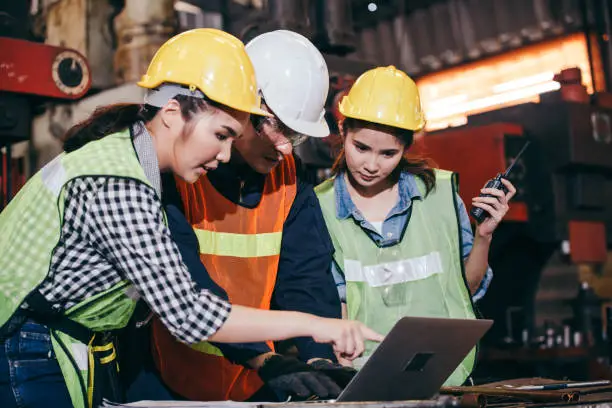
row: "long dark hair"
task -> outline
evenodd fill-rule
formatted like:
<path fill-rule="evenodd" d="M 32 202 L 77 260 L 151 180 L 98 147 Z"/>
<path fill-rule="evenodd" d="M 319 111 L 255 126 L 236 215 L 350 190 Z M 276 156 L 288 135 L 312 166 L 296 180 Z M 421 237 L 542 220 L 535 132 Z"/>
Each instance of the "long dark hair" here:
<path fill-rule="evenodd" d="M 139 121 L 147 122 L 151 121 L 160 109 L 149 105 L 131 104 L 115 104 L 97 108 L 90 117 L 70 128 L 65 134 L 63 147 L 64 151 L 68 153 L 77 150 L 92 141 L 98 140 L 108 135 L 124 130 Z M 208 110 L 211 106 L 218 106 L 213 102 L 204 98 L 198 98 L 182 95 L 176 95 L 173 99 L 177 100 L 180 105 L 182 115 L 185 121 L 189 122 L 196 114 Z"/>
<path fill-rule="evenodd" d="M 435 173 L 432 167 L 434 163 L 429 159 L 408 153 L 409 149 L 414 141 L 414 131 L 403 129 L 351 118 L 347 118 L 339 123 L 339 128 L 345 138 L 348 131 L 352 131 L 364 128 L 369 128 L 383 131 L 392 134 L 400 140 L 405 146 L 405 152 L 398 165 L 394 171 L 391 177 L 398 177 L 401 172 L 406 171 L 420 178 L 426 186 L 426 195 L 430 193 L 435 187 L 436 182 Z M 344 146 L 340 151 L 336 160 L 332 168 L 332 174 L 336 174 L 347 169 Z"/>

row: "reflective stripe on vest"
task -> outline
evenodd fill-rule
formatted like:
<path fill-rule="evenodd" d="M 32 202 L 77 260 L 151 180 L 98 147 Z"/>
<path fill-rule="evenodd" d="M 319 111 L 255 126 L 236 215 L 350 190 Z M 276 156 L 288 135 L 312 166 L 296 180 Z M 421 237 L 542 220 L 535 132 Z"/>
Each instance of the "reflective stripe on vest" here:
<path fill-rule="evenodd" d="M 420 200 L 413 200 L 411 216 L 401 242 L 389 247 L 378 247 L 352 218 L 340 220 L 336 215 L 334 180 L 328 180 L 316 188 L 328 229 L 335 247 L 334 260 L 343 269 L 347 282 L 347 305 L 349 318 L 359 320 L 380 333 L 386 334 L 401 317 L 410 316 L 464 318 L 475 318 L 470 295 L 463 274 L 463 262 L 460 249 L 460 226 L 454 203 L 453 174 L 448 172 L 436 170 L 436 188 Z M 447 381 L 447 385 L 461 385 L 473 368 L 475 352 L 473 350 L 455 371 Z M 368 342 L 363 361 L 373 352 L 375 345 Z M 419 188 L 423 194 L 426 187 L 418 180 Z"/>
<path fill-rule="evenodd" d="M 0 214 L 0 324 L 4 324 L 14 313 L 28 294 L 40 284 L 47 276 L 53 250 L 59 239 L 63 220 L 65 184 L 73 179 L 90 175 L 100 177 L 120 177 L 133 179 L 149 184 L 133 148 L 130 134 L 127 130 L 89 143 L 75 152 L 59 155 L 32 177 Z M 134 301 L 124 294 L 128 283 L 122 282 L 107 291 L 89 298 L 65 312 L 68 317 L 95 331 L 117 329 L 127 324 L 135 305 Z M 88 359 L 83 353 L 89 352 L 88 347 L 62 333 L 51 330 L 52 344 L 74 406 L 80 408 L 88 405 L 87 394 L 89 375 Z"/>
<path fill-rule="evenodd" d="M 282 232 L 277 232 L 254 234 L 245 234 L 221 232 L 217 232 L 208 230 L 194 229 L 196 235 L 199 243 L 200 253 L 204 255 L 208 255 L 229 256 L 243 258 L 252 258 L 279 255 L 281 246 Z"/>
<path fill-rule="evenodd" d="M 372 287 L 377 287 L 425 279 L 435 274 L 443 272 L 441 257 L 439 252 L 433 252 L 423 256 L 367 266 L 362 266 L 359 260 L 344 259 L 344 273 L 347 282 L 366 282 Z"/>
<path fill-rule="evenodd" d="M 221 350 L 217 347 L 208 342 L 201 342 L 191 346 L 194 350 L 211 355 L 220 356 L 218 357 L 223 357 L 223 354 Z"/>
<path fill-rule="evenodd" d="M 283 226 L 296 194 L 296 171 L 294 159 L 289 155 L 266 178 L 260 203 L 256 208 L 250 209 L 233 203 L 221 195 L 205 176 L 192 185 L 177 181 L 185 209 L 186 216 L 196 232 L 200 248 L 201 260 L 212 279 L 226 291 L 232 304 L 268 309 L 274 289 L 280 254 Z M 192 400 L 246 400 L 261 387 L 262 383 L 255 371 L 230 363 L 223 356 L 221 350 L 207 342 L 187 346 L 175 340 L 159 322 L 153 323 L 154 357 L 164 382 L 177 393 Z"/>

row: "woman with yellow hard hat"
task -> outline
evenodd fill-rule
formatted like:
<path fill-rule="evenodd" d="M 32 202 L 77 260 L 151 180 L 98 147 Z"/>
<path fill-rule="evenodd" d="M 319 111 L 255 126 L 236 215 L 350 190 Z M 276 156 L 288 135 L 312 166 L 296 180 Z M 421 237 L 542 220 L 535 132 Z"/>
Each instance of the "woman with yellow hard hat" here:
<path fill-rule="evenodd" d="M 492 189 L 482 190 L 493 197 L 475 197 L 472 204 L 488 212 L 491 216 L 477 227 L 474 239 L 466 209 L 456 191 L 456 179 L 453 173 L 429 167 L 428 161 L 407 156 L 415 133 L 424 128 L 425 121 L 416 84 L 402 71 L 391 66 L 372 69 L 361 75 L 340 103 L 339 110 L 344 117 L 339 124 L 344 147 L 333 168 L 335 177 L 322 183 L 316 190 L 335 249 L 333 270 L 342 300 L 344 314 L 386 334 L 401 317 L 408 316 L 475 318 L 472 301 L 483 295 L 491 278 L 491 272 L 488 268 L 488 252 L 492 234 L 508 209 L 508 202 L 516 191 L 508 180 L 503 181 L 509 192 Z M 473 351 L 449 378 L 447 384 L 460 385 L 471 372 L 474 361 Z M 365 359 L 373 352 L 374 344 L 366 347 Z M 354 363 L 357 368 L 364 362 L 361 358 Z"/>
<path fill-rule="evenodd" d="M 167 227 L 162 202 L 160 172 L 170 172 L 190 183 L 229 158 L 232 141 L 240 136 L 251 114 L 268 115 L 260 106 L 253 68 L 241 42 L 231 35 L 214 29 L 196 29 L 173 37 L 159 49 L 139 85 L 147 89 L 144 105 L 115 105 L 98 109 L 93 115 L 70 130 L 62 153 L 34 175 L 0 215 L 0 325 L 0 407 L 74 406 L 79 407 L 99 406 L 103 397 L 119 401 L 114 331 L 125 326 L 141 297 L 175 337 L 188 344 L 210 339 L 219 342 L 236 342 L 274 340 L 303 336 L 334 344 L 336 350 L 355 357 L 363 350 L 364 338 L 380 340 L 380 336 L 355 321 L 340 325 L 338 320 L 324 319 L 301 313 L 265 311 L 236 306 L 198 286 L 191 278 Z"/>

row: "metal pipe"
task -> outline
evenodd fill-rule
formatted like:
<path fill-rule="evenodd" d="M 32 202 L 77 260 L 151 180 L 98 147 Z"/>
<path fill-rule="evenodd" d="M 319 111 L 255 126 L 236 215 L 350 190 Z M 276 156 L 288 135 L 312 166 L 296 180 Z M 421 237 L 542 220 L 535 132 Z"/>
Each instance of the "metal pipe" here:
<path fill-rule="evenodd" d="M 364 59 L 368 62 L 374 63 L 378 64 L 380 59 L 379 47 L 377 43 L 377 32 L 375 27 L 366 27 L 361 30 L 360 37 L 360 46 L 363 53 Z"/>
<path fill-rule="evenodd" d="M 606 69 L 605 76 L 606 90 L 609 91 L 612 89 L 612 14 L 611 16 L 612 11 L 609 2 L 604 0 L 603 3 L 603 14 L 605 31 L 604 34 L 604 40 L 606 51 L 606 56 L 607 64 L 604 65 Z"/>
<path fill-rule="evenodd" d="M 222 30 L 224 30 L 230 32 L 231 20 L 229 8 L 229 1 L 231 0 L 221 0 L 220 5 L 220 10 L 222 25 Z"/>
<path fill-rule="evenodd" d="M 382 57 L 382 62 L 386 65 L 397 65 L 399 64 L 397 48 L 397 44 L 393 35 L 393 32 L 391 22 L 386 20 L 378 22 L 377 29 L 377 34 L 379 42 L 379 46 L 381 51 Z"/>
<path fill-rule="evenodd" d="M 311 35 L 310 30 L 310 22 L 308 16 L 308 2 L 303 0 L 268 0 L 267 5 L 269 13 L 280 28 L 298 32 L 308 37 Z"/>
<path fill-rule="evenodd" d="M 395 17 L 393 24 L 394 33 L 395 37 L 395 41 L 399 49 L 399 66 L 409 74 L 413 75 L 417 74 L 420 70 L 419 64 L 416 61 L 414 49 L 411 39 L 406 26 L 406 18 L 404 12 L 400 9 L 399 15 Z"/>
<path fill-rule="evenodd" d="M 431 27 L 434 26 L 430 9 L 419 9 L 409 15 L 407 25 L 413 38 L 418 39 L 419 45 L 416 49 L 418 61 L 420 65 L 426 67 L 427 70 L 436 70 L 441 68 L 442 64 L 436 54 L 434 39 L 431 33 Z"/>
<path fill-rule="evenodd" d="M 463 1 L 457 1 L 455 5 L 458 15 L 462 46 L 468 58 L 475 59 L 479 57 L 482 53 L 477 38 L 473 21 L 471 15 L 465 2 Z"/>
<path fill-rule="evenodd" d="M 118 42 L 114 60 L 115 78 L 116 85 L 128 82 L 136 82 L 146 70 L 151 59 L 160 46 L 174 34 L 176 26 L 176 20 L 174 6 L 174 0 L 158 0 L 143 2 L 135 0 L 126 0 L 124 8 L 114 20 L 115 31 Z"/>
<path fill-rule="evenodd" d="M 451 3 L 442 3 L 433 5 L 429 8 L 432 18 L 433 24 L 433 35 L 435 55 L 443 62 L 450 65 L 459 63 L 461 60 L 460 46 L 457 40 L 457 34 L 453 26 L 453 22 L 451 13 L 453 10 Z"/>
<path fill-rule="evenodd" d="M 589 8 L 590 0 L 579 0 L 579 6 L 582 24 L 582 30 L 585 36 L 586 43 L 588 56 L 590 73 L 593 89 L 596 89 L 594 61 L 592 49 L 591 26 L 589 16 Z"/>
<path fill-rule="evenodd" d="M 351 1 L 343 0 L 335 0 L 333 1 L 325 1 L 324 11 L 325 29 L 330 45 L 339 49 L 350 51 L 354 50 L 357 41 L 355 32 L 353 28 L 352 11 L 352 5 Z"/>

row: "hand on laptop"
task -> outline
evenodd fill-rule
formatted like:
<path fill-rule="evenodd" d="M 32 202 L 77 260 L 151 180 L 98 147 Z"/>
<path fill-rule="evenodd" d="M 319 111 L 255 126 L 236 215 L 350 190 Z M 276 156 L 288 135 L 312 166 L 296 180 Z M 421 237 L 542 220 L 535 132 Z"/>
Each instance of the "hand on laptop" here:
<path fill-rule="evenodd" d="M 352 360 L 360 356 L 365 350 L 365 340 L 380 342 L 385 337 L 377 333 L 370 329 L 362 323 L 357 321 L 349 320 L 319 318 L 315 320 L 311 335 L 315 341 L 322 343 L 332 343 L 334 351 L 342 357 L 347 359 Z"/>
<path fill-rule="evenodd" d="M 276 393 L 280 400 L 283 400 L 290 396 L 294 399 L 300 400 L 311 399 L 335 399 L 340 394 L 341 388 L 326 373 L 319 371 L 315 368 L 294 358 L 280 355 L 273 355 L 266 359 L 262 366 L 258 371 L 259 376 L 266 384 L 270 388 Z"/>
<path fill-rule="evenodd" d="M 355 369 L 338 364 L 325 359 L 316 359 L 309 363 L 312 367 L 321 372 L 325 374 L 333 380 L 337 385 L 344 389 L 352 379 L 357 373 Z"/>

